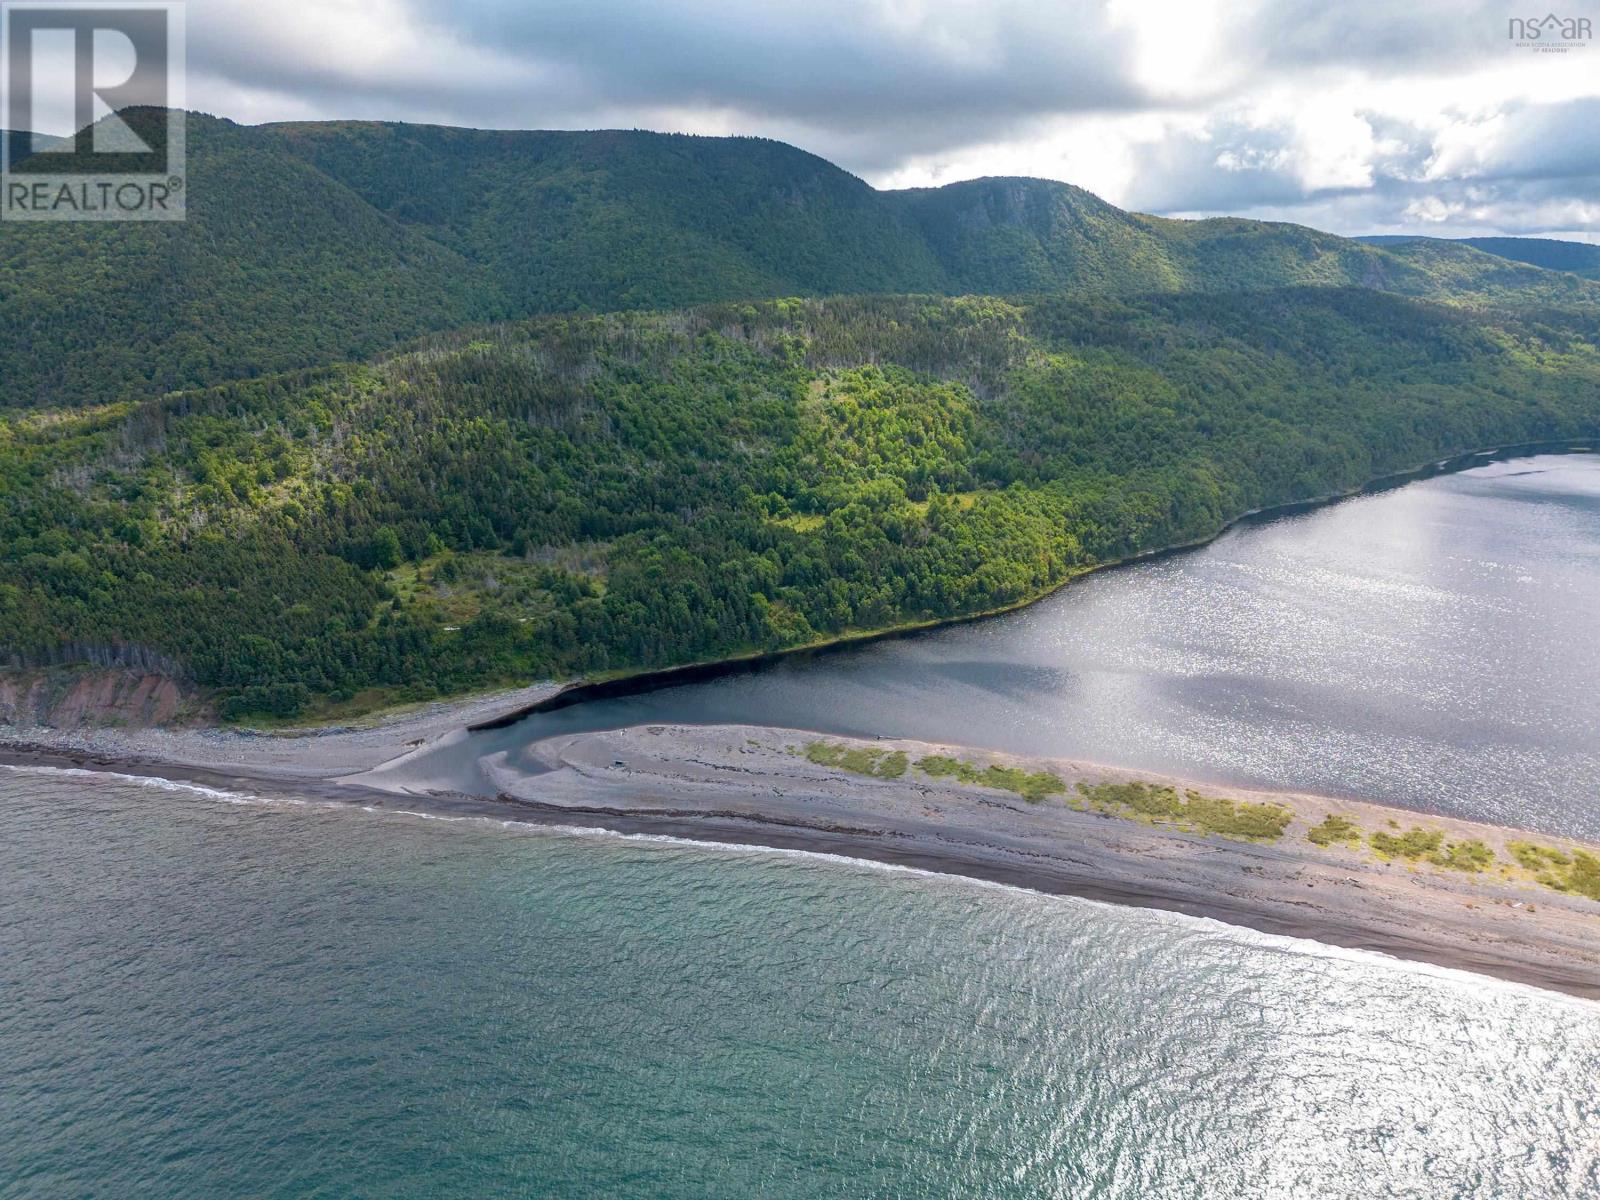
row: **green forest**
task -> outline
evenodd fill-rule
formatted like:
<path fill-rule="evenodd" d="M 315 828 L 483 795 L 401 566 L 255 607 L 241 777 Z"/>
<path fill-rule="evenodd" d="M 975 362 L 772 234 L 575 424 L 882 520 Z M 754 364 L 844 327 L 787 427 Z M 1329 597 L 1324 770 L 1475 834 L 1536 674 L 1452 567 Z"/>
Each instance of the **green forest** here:
<path fill-rule="evenodd" d="M 208 690 L 224 718 L 293 716 L 415 699 L 513 681 L 615 672 L 800 645 L 864 630 L 980 612 L 1024 601 L 1094 565 L 1210 535 L 1247 510 L 1329 493 L 1446 454 L 1523 441 L 1600 435 L 1600 321 L 1591 310 L 1531 309 L 1503 316 L 1352 288 L 1297 289 L 1129 298 L 867 297 L 728 303 L 675 311 L 545 317 L 432 336 L 378 361 L 319 367 L 129 401 L 0 411 L 0 653 L 16 666 L 71 662 L 164 666 Z"/>
<path fill-rule="evenodd" d="M 1179 221 L 1126 212 L 1077 187 L 1040 179 L 980 179 L 933 189 L 879 191 L 816 155 L 765 139 L 696 137 L 635 131 L 499 132 L 368 122 L 326 122 L 249 126 L 189 113 L 187 219 L 180 223 L 0 224 L 0 407 L 101 404 L 387 354 L 424 332 L 546 313 L 659 309 L 745 298 L 883 293 L 1134 295 L 1269 290 L 1289 286 L 1355 286 L 1475 307 L 1531 308 L 1600 305 L 1600 282 L 1483 253 L 1465 244 L 1421 239 L 1382 247 L 1294 225 L 1235 219 Z M 154 141 L 150 123 L 132 111 L 122 115 Z"/>
<path fill-rule="evenodd" d="M 1445 240 L 1445 245 L 1465 245 L 1508 260 L 1520 262 L 1550 270 L 1569 272 L 1591 280 L 1600 280 L 1600 245 L 1554 239 L 1523 236 L 1480 236 Z M 1358 240 L 1388 249 L 1403 248 L 1408 243 L 1439 240 L 1403 235 L 1373 235 Z"/>

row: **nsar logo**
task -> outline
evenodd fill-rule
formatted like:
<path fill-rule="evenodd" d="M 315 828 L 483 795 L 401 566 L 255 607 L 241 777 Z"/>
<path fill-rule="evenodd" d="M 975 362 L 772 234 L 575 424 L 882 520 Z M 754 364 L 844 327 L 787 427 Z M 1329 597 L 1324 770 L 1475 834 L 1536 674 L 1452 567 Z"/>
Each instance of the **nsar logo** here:
<path fill-rule="evenodd" d="M 1508 38 L 1519 46 L 1542 51 L 1563 53 L 1586 45 L 1592 35 L 1592 21 L 1586 17 L 1562 17 L 1552 12 L 1543 16 L 1513 17 L 1508 20 Z"/>

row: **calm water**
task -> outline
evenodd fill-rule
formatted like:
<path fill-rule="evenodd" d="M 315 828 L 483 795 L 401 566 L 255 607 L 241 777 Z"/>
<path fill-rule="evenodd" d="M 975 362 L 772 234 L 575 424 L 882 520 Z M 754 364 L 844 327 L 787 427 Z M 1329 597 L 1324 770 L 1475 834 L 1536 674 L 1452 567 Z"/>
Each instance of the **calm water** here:
<path fill-rule="evenodd" d="M 1600 1006 L 1191 920 L 827 860 L 277 804 L 0 768 L 0 1196 L 19 1197 L 739 1197 L 1456 1198 L 1563 1200 L 1600 1195 Z"/>
<path fill-rule="evenodd" d="M 1028 610 L 999 619 L 638 697 L 574 707 L 474 738 L 421 769 L 443 784 L 472 786 L 477 754 L 515 748 L 553 731 L 658 721 L 749 722 L 861 735 L 894 735 L 1085 759 L 1231 783 L 1349 795 L 1558 832 L 1600 837 L 1600 455 L 1568 455 L 1505 461 L 1231 532 L 1202 550 L 1091 577 Z"/>

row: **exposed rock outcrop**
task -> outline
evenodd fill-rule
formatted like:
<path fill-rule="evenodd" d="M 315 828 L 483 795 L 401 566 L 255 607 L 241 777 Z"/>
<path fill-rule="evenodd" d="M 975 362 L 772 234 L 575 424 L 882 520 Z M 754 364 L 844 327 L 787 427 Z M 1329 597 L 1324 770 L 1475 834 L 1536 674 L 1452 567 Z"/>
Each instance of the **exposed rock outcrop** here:
<path fill-rule="evenodd" d="M 195 714 L 200 704 L 194 691 L 169 676 L 132 670 L 79 668 L 0 672 L 0 723 L 24 728 L 41 726 L 61 729 L 114 725 L 143 727 L 171 725 Z"/>

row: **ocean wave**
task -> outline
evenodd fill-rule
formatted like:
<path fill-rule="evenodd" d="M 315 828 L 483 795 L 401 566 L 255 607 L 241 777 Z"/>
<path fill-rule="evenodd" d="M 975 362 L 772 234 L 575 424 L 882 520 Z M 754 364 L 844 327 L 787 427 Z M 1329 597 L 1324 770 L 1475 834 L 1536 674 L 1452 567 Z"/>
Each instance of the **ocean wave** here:
<path fill-rule="evenodd" d="M 599 828 L 498 821 L 503 826 L 583 838 L 651 844 L 700 851 L 748 854 L 812 862 L 822 865 L 913 876 L 958 887 L 990 890 L 1122 914 L 1137 912 L 1142 917 L 1182 929 L 1189 935 L 1251 945 L 1260 951 L 1375 966 L 1426 976 L 1472 991 L 1498 991 L 1537 996 L 1541 1001 L 1560 1003 L 1593 1012 L 1593 1002 L 1509 980 L 1488 977 L 1464 969 L 1394 956 L 1379 950 L 1342 946 L 1304 937 L 1258 930 L 1213 917 L 1156 908 L 1137 908 L 1091 897 L 1049 892 L 1019 884 L 1001 882 L 953 872 L 886 862 L 825 851 L 691 838 L 674 835 L 626 832 Z"/>
<path fill-rule="evenodd" d="M 123 783 L 166 792 L 194 794 L 229 803 L 263 803 L 305 805 L 306 801 L 294 799 L 253 795 L 155 776 L 136 775 L 116 771 L 31 765 L 0 764 L 0 768 L 14 774 L 43 777 L 74 778 Z"/>
<path fill-rule="evenodd" d="M 95 780 L 122 783 L 163 792 L 189 794 L 233 805 L 310 807 L 498 829 L 536 836 L 652 846 L 698 852 L 774 858 L 834 868 L 907 876 L 964 888 L 979 888 L 1122 913 L 1131 911 L 1124 905 L 1088 897 L 1056 894 L 1029 887 L 930 868 L 885 862 L 830 851 L 532 821 L 473 814 L 457 814 L 245 793 L 159 777 L 83 768 L 0 764 L 0 768 L 17 775 Z M 1568 1001 L 1588 1009 L 1592 1002 L 1557 995 L 1506 980 L 1488 978 L 1460 969 L 1399 958 L 1376 950 L 1339 946 L 1306 938 L 1251 929 L 1211 917 L 1153 908 L 1137 910 L 1146 917 L 1187 930 L 1190 934 L 1252 944 L 1259 949 L 1300 956 L 1374 964 L 1429 976 L 1469 988 L 1535 992 L 1544 1000 Z"/>

